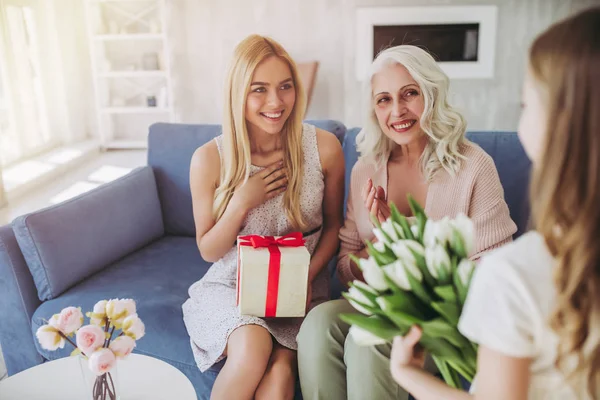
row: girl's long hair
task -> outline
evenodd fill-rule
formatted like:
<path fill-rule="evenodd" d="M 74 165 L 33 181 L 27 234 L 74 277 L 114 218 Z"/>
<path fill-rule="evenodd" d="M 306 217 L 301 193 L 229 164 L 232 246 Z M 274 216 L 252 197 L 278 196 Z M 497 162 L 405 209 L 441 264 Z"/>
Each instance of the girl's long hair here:
<path fill-rule="evenodd" d="M 302 145 L 303 120 L 306 108 L 305 93 L 294 61 L 281 45 L 272 39 L 257 35 L 251 35 L 238 44 L 229 67 L 225 89 L 225 102 L 223 124 L 223 153 L 221 159 L 221 169 L 220 184 L 216 190 L 213 208 L 213 213 L 217 221 L 220 219 L 233 195 L 235 189 L 247 181 L 249 177 L 251 164 L 251 153 L 245 114 L 246 102 L 254 72 L 260 63 L 270 57 L 278 57 L 288 64 L 291 72 L 296 95 L 294 107 L 282 130 L 282 138 L 284 157 L 284 166 L 287 171 L 288 185 L 283 198 L 284 210 L 293 227 L 302 230 L 306 229 L 307 224 L 301 212 L 299 202 L 304 164 Z"/>
<path fill-rule="evenodd" d="M 571 385 L 581 395 L 595 397 L 600 369 L 600 106 L 600 8 L 594 8 L 573 16 L 554 25 L 538 37 L 531 46 L 529 61 L 531 73 L 546 103 L 548 112 L 547 129 L 543 154 L 533 176 L 531 194 L 534 225 L 544 238 L 550 251 L 555 258 L 554 280 L 557 293 L 556 305 L 551 316 L 550 325 L 559 337 L 559 344 L 556 365 L 565 375 Z"/>

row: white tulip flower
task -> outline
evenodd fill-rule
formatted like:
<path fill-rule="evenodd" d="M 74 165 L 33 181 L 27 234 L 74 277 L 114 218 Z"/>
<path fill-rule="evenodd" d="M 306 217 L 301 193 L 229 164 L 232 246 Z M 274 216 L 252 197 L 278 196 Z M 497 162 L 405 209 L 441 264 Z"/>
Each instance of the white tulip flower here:
<path fill-rule="evenodd" d="M 423 278 L 421 272 L 414 262 L 412 262 L 409 260 L 398 260 L 393 263 L 383 267 L 382 268 L 385 273 L 396 285 L 402 289 L 407 291 L 412 290 L 407 275 L 408 270 L 416 280 L 420 282 Z"/>
<path fill-rule="evenodd" d="M 391 245 L 391 249 L 394 253 L 399 259 L 409 261 L 416 264 L 416 260 L 413 252 L 420 255 L 425 256 L 425 249 L 421 244 L 416 241 L 412 240 L 401 240 Z"/>
<path fill-rule="evenodd" d="M 427 220 L 425 227 L 424 236 L 423 240 L 425 247 L 431 247 L 437 244 L 444 246 L 451 241 L 453 233 L 453 227 L 452 223 L 448 217 L 444 217 L 444 218 L 438 221 Z"/>
<path fill-rule="evenodd" d="M 398 224 L 394 222 L 390 219 L 388 219 L 381 224 L 381 229 L 375 228 L 373 230 L 374 235 L 375 235 L 379 242 L 385 243 L 389 245 L 396 241 L 403 239 L 398 232 L 403 232 L 402 227 Z M 385 237 L 384 232 L 391 240 L 391 241 Z"/>
<path fill-rule="evenodd" d="M 458 265 L 457 269 L 457 273 L 462 284 L 468 287 L 472 273 L 475 267 L 475 263 L 471 260 L 463 259 Z"/>
<path fill-rule="evenodd" d="M 445 271 L 446 274 L 449 274 L 451 269 L 451 262 L 447 252 L 444 246 L 440 244 L 437 244 L 432 247 L 428 247 L 425 252 L 425 257 L 428 269 L 430 273 L 434 278 L 439 279 L 440 275 L 440 271 Z"/>
<path fill-rule="evenodd" d="M 359 290 L 353 286 L 357 286 L 374 294 L 375 295 L 379 295 L 376 291 L 361 281 L 355 280 L 352 285 L 348 290 L 348 299 L 351 305 L 357 310 L 362 313 L 366 315 L 372 315 L 372 313 L 363 307 L 361 304 L 371 307 L 377 306 L 366 296 Z"/>
<path fill-rule="evenodd" d="M 467 255 L 471 255 L 471 253 L 474 249 L 475 239 L 475 230 L 474 225 L 471 219 L 464 214 L 460 213 L 452 222 L 452 226 L 454 227 L 455 231 L 459 233 L 463 240 L 463 244 L 465 248 Z"/>
<path fill-rule="evenodd" d="M 349 333 L 356 344 L 360 346 L 370 346 L 384 344 L 387 342 L 385 340 L 371 333 L 370 332 L 355 325 L 352 325 L 349 330 Z"/>
<path fill-rule="evenodd" d="M 385 280 L 383 271 L 379 265 L 375 261 L 371 256 L 369 259 L 360 259 L 360 268 L 362 272 L 364 278 L 367 284 L 372 288 L 380 292 L 389 289 L 389 287 Z"/>

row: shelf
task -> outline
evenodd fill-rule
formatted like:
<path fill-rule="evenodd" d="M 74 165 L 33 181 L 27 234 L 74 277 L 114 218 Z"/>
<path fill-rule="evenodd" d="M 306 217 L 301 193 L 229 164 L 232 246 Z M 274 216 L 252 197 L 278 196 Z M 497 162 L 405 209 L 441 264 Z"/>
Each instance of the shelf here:
<path fill-rule="evenodd" d="M 143 140 L 130 140 L 124 139 L 122 140 L 114 140 L 107 142 L 105 148 L 108 149 L 147 149 L 147 141 Z"/>
<path fill-rule="evenodd" d="M 101 109 L 101 112 L 107 114 L 166 114 L 171 112 L 170 108 L 147 107 L 110 107 Z"/>
<path fill-rule="evenodd" d="M 120 41 L 143 40 L 161 40 L 166 38 L 165 34 L 159 33 L 144 33 L 140 34 L 109 34 L 95 35 L 94 38 L 95 40 L 104 41 Z"/>
<path fill-rule="evenodd" d="M 99 73 L 97 77 L 106 78 L 121 78 L 154 77 L 166 77 L 166 71 L 158 70 L 136 70 L 132 71 L 115 71 Z"/>

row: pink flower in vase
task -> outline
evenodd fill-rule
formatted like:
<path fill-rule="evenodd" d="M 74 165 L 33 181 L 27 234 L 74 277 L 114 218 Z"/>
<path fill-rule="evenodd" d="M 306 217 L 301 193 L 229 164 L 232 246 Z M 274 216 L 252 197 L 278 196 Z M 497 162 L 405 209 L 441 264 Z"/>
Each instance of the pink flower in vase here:
<path fill-rule="evenodd" d="M 141 339 L 145 334 L 145 325 L 137 315 L 138 314 L 133 314 L 135 315 L 128 316 L 123 322 L 122 330 L 126 335 L 131 337 L 136 340 Z"/>
<path fill-rule="evenodd" d="M 64 348 L 65 343 L 65 339 L 60 335 L 57 329 L 52 326 L 48 325 L 42 325 L 36 332 L 36 336 L 42 348 L 46 350 L 53 351 L 59 348 Z"/>
<path fill-rule="evenodd" d="M 78 330 L 76 334 L 76 342 L 77 346 L 85 355 L 89 355 L 98 349 L 103 346 L 106 337 L 104 332 L 99 326 L 95 325 L 86 325 Z"/>
<path fill-rule="evenodd" d="M 89 357 L 88 365 L 90 369 L 95 375 L 100 376 L 110 371 L 115 366 L 116 362 L 116 358 L 113 352 L 109 349 L 106 348 L 102 348 L 92 353 Z"/>
<path fill-rule="evenodd" d="M 136 314 L 136 305 L 134 300 L 130 299 L 110 299 L 106 304 L 106 313 L 107 317 L 111 320 L 111 323 L 120 329 L 124 319 L 131 315 Z"/>
<path fill-rule="evenodd" d="M 109 346 L 110 350 L 112 350 L 116 357 L 120 359 L 126 358 L 132 351 L 135 346 L 136 346 L 135 341 L 131 337 L 127 336 L 120 336 L 111 342 Z"/>
<path fill-rule="evenodd" d="M 82 313 L 79 308 L 71 307 L 67 307 L 58 314 L 53 315 L 49 321 L 49 325 L 50 325 L 66 335 L 69 335 L 73 333 L 82 326 L 84 318 Z"/>
<path fill-rule="evenodd" d="M 104 322 L 103 320 L 106 318 L 106 310 L 107 300 L 98 301 L 94 306 L 92 313 L 85 314 L 90 318 L 90 324 L 103 326 Z"/>

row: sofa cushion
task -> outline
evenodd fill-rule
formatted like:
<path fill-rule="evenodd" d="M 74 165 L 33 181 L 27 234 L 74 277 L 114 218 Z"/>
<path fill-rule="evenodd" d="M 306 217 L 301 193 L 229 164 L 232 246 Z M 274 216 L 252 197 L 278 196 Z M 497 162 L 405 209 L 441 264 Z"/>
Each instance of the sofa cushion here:
<path fill-rule="evenodd" d="M 148 164 L 154 169 L 163 215 L 166 233 L 171 235 L 190 236 L 195 236 L 195 229 L 192 210 L 192 203 L 189 184 L 189 170 L 191 158 L 196 149 L 220 134 L 221 130 L 220 125 L 192 125 L 160 123 L 151 126 L 149 136 Z M 335 134 L 342 143 L 345 132 L 345 126 L 337 121 L 325 120 L 307 121 L 307 122 Z M 178 140 L 173 140 L 174 136 Z"/>
<path fill-rule="evenodd" d="M 56 297 L 65 290 L 109 264 L 138 249 L 153 240 L 163 235 L 163 222 L 153 173 L 150 167 L 141 167 L 125 176 L 91 191 L 67 201 L 15 219 L 12 225 L 18 242 L 34 280 L 40 300 L 48 300 Z"/>
<path fill-rule="evenodd" d="M 35 312 L 32 319 L 32 331 L 35 337 L 36 330 L 55 313 L 68 306 L 80 307 L 84 313 L 92 310 L 97 301 L 114 298 L 131 298 L 136 301 L 138 314 L 146 326 L 146 335 L 137 342 L 135 352 L 158 358 L 170 363 L 181 370 L 188 369 L 198 371 L 192 354 L 189 337 L 184 325 L 181 306 L 188 297 L 188 287 L 205 274 L 209 266 L 200 256 L 194 238 L 165 236 L 106 268 L 65 292 L 58 298 L 44 302 Z M 72 349 L 68 344 L 62 349 L 55 351 L 42 350 L 36 339 L 36 347 L 43 357 L 50 360 L 68 356 Z M 89 323 L 89 319 L 85 317 L 85 324 Z"/>

